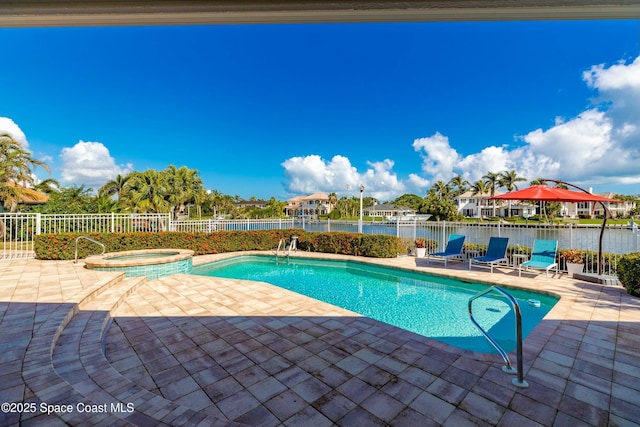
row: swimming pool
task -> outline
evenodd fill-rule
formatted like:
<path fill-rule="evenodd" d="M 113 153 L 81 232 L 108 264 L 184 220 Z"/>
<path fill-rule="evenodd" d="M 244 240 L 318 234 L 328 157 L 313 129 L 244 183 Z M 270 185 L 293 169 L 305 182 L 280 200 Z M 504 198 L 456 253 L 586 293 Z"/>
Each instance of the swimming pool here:
<path fill-rule="evenodd" d="M 470 297 L 487 288 L 485 284 L 467 283 L 457 280 L 350 261 L 332 261 L 292 258 L 287 262 L 276 263 L 273 257 L 257 256 L 240 256 L 195 267 L 191 274 L 266 282 L 352 311 L 357 313 L 464 349 L 485 353 L 496 353 L 469 318 L 468 303 Z M 511 308 L 506 299 L 498 294 L 491 294 L 474 301 L 474 317 L 507 352 L 515 349 L 515 322 Z M 509 289 L 510 293 L 517 299 L 522 311 L 523 337 L 527 336 L 557 302 L 557 298 L 540 293 Z M 540 301 L 539 305 L 530 304 L 529 300 Z"/>

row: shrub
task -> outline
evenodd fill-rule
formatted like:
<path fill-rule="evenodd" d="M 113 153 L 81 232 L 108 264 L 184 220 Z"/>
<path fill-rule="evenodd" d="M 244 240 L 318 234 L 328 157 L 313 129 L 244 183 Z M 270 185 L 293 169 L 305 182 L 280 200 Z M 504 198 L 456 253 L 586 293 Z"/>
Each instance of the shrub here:
<path fill-rule="evenodd" d="M 299 235 L 298 247 L 303 250 L 307 250 L 317 252 L 364 256 L 371 257 L 385 258 L 396 257 L 402 250 L 400 241 L 397 237 L 388 235 L 372 235 L 344 232 L 310 232 Z"/>
<path fill-rule="evenodd" d="M 618 261 L 617 272 L 618 277 L 622 284 L 630 295 L 640 296 L 640 252 L 636 252 L 623 255 Z"/>
<path fill-rule="evenodd" d="M 165 248 L 188 249 L 193 250 L 195 255 L 211 254 L 249 250 L 272 250 L 276 248 L 281 238 L 288 240 L 294 235 L 298 235 L 298 248 L 302 250 L 373 257 L 395 257 L 400 251 L 400 240 L 394 236 L 336 232 L 324 233 L 307 232 L 300 229 L 284 229 L 280 230 L 236 231 L 221 231 L 213 233 L 193 232 L 150 232 L 128 233 L 82 233 L 85 235 L 104 244 L 107 252 L 114 252 L 130 250 Z M 53 260 L 67 260 L 74 259 L 75 241 L 81 234 L 67 233 L 38 235 L 35 239 L 35 250 L 37 258 Z M 78 257 L 83 258 L 100 252 L 101 248 L 94 243 L 83 239 L 78 242 Z"/>

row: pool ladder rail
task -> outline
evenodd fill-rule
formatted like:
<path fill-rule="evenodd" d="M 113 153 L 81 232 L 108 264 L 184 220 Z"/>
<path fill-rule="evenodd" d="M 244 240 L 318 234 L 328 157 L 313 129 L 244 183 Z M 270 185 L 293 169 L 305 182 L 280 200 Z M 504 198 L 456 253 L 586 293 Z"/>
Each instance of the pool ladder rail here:
<path fill-rule="evenodd" d="M 277 262 L 277 260 L 280 254 L 281 248 L 283 252 L 283 256 L 285 253 L 288 259 L 289 258 L 291 251 L 297 251 L 297 242 L 298 236 L 292 236 L 291 241 L 288 247 L 286 246 L 286 242 L 284 238 L 281 238 L 279 241 L 278 246 L 274 254 Z"/>
<path fill-rule="evenodd" d="M 505 362 L 505 366 L 502 367 L 503 372 L 518 375 L 511 381 L 516 386 L 522 388 L 526 388 L 530 385 L 524 380 L 522 354 L 522 323 L 520 306 L 514 297 L 499 286 L 493 286 L 470 298 L 468 304 L 468 309 L 471 320 L 489 342 L 499 353 Z M 506 297 L 510 303 L 514 311 L 516 324 L 517 362 L 517 369 L 514 369 L 507 354 L 502 348 L 484 329 L 473 317 L 472 306 L 473 301 L 493 291 L 496 291 Z"/>
<path fill-rule="evenodd" d="M 76 239 L 75 244 L 75 258 L 74 263 L 78 263 L 78 244 L 79 240 L 84 239 L 99 245 L 102 247 L 102 253 L 99 255 L 104 255 L 106 251 L 106 247 L 103 243 L 91 238 L 87 236 L 80 236 Z"/>

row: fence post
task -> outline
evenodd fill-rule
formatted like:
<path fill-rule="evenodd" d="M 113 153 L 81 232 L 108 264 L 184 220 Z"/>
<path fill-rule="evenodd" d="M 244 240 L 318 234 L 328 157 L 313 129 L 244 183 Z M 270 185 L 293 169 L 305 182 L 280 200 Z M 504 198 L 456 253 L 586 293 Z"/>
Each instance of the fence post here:
<path fill-rule="evenodd" d="M 331 219 L 329 218 L 327 218 L 327 231 L 330 232 L 331 232 L 331 226 L 330 228 Z"/>
<path fill-rule="evenodd" d="M 115 213 L 113 212 L 111 212 L 111 233 L 114 233 L 115 231 Z"/>
<path fill-rule="evenodd" d="M 445 234 L 446 224 L 446 220 L 443 220 L 442 223 L 441 243 L 441 245 L 440 247 L 443 252 L 446 245 L 446 240 Z"/>
<path fill-rule="evenodd" d="M 36 213 L 36 228 L 35 226 L 36 231 L 36 235 L 40 235 L 41 233 L 41 213 Z"/>
<path fill-rule="evenodd" d="M 573 249 L 573 225 L 571 222 L 569 225 L 569 249 Z"/>
<path fill-rule="evenodd" d="M 397 219 L 396 224 L 396 237 L 400 238 L 400 217 L 398 216 L 395 218 Z"/>
<path fill-rule="evenodd" d="M 417 237 L 417 218 L 414 218 L 413 231 L 413 237 L 414 243 Z"/>

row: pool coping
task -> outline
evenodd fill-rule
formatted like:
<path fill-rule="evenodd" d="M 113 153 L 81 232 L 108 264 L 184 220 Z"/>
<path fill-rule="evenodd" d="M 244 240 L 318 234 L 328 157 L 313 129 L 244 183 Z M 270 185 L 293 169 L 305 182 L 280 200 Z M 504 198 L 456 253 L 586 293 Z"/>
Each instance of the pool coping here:
<path fill-rule="evenodd" d="M 163 264 L 185 260 L 193 256 L 194 251 L 185 249 L 144 249 L 140 250 L 133 250 L 117 252 L 111 252 L 100 255 L 89 256 L 84 260 L 84 264 L 89 268 L 111 268 L 132 267 L 145 266 L 159 264 Z M 166 253 L 170 254 L 164 257 L 159 257 L 121 260 L 113 259 L 113 257 L 121 257 L 133 255 L 158 254 Z"/>

